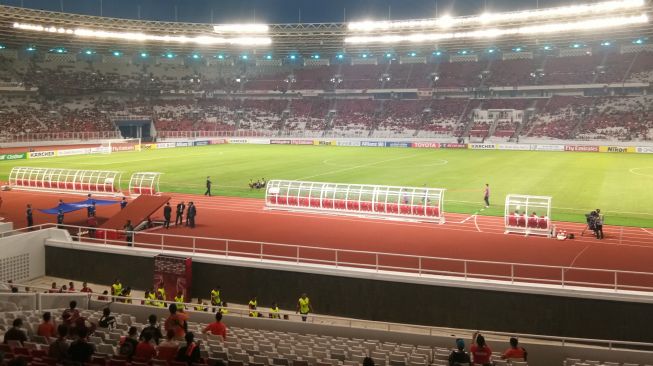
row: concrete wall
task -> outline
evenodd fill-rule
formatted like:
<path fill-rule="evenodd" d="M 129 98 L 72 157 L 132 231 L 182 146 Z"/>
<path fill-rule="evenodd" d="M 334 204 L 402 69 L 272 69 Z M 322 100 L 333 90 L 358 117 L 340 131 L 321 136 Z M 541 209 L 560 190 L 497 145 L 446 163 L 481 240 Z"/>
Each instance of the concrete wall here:
<path fill-rule="evenodd" d="M 210 263 L 195 261 L 193 265 L 193 281 L 192 296 L 207 298 L 211 287 L 222 285 L 225 302 L 246 303 L 252 295 L 257 295 L 261 307 L 268 307 L 272 301 L 277 301 L 282 309 L 294 309 L 299 293 L 308 292 L 317 313 L 369 320 L 468 329 L 489 329 L 494 331 L 525 334 L 544 334 L 554 336 L 653 342 L 653 335 L 644 324 L 650 324 L 653 304 L 554 296 L 398 282 L 368 278 L 354 278 L 341 276 Z M 46 246 L 46 274 L 81 281 L 109 283 L 116 277 L 120 277 L 123 283 L 138 289 L 151 288 L 153 272 L 153 255 L 139 256 Z"/>
<path fill-rule="evenodd" d="M 46 239 L 58 238 L 66 241 L 69 237 L 65 231 L 53 229 L 47 229 L 32 232 L 20 233 L 0 238 L 0 280 L 12 280 L 16 282 L 33 279 L 45 275 L 45 252 L 44 243 Z"/>

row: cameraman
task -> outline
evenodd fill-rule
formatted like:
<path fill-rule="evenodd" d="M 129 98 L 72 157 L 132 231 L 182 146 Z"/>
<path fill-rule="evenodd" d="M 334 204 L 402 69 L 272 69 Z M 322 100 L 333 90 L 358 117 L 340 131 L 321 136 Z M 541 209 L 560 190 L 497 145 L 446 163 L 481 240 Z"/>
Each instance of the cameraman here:
<path fill-rule="evenodd" d="M 604 219 L 603 215 L 600 214 L 600 209 L 596 209 L 594 218 L 594 231 L 597 239 L 602 239 L 604 238 L 603 229 L 603 223 Z"/>

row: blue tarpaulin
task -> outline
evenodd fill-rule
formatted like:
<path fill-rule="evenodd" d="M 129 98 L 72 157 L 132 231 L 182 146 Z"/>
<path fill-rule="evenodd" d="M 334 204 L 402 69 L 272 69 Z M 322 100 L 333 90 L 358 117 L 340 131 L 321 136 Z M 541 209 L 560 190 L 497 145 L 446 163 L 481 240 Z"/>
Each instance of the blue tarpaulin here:
<path fill-rule="evenodd" d="M 80 202 L 64 203 L 60 204 L 56 207 L 48 209 L 39 209 L 40 212 L 47 214 L 52 214 L 57 215 L 60 209 L 65 213 L 67 213 L 85 209 L 90 206 L 94 203 L 98 206 L 103 206 L 115 204 L 119 204 L 121 201 L 104 200 L 88 199 Z"/>

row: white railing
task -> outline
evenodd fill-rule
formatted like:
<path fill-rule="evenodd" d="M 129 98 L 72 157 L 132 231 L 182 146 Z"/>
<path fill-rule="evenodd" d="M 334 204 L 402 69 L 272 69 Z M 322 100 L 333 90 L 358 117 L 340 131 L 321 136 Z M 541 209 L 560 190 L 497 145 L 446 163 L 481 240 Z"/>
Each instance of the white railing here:
<path fill-rule="evenodd" d="M 97 132 L 58 132 L 36 133 L 31 133 L 12 135 L 0 135 L 0 142 L 8 143 L 17 142 L 51 141 L 84 141 L 93 140 L 116 139 L 121 139 L 122 137 L 119 131 L 101 131 Z"/>
<path fill-rule="evenodd" d="M 127 243 L 124 230 L 109 230 L 69 225 L 59 225 L 60 228 L 68 230 L 71 235 L 80 245 L 99 244 L 104 246 L 127 245 L 137 248 L 165 251 L 171 251 L 220 256 L 226 258 L 235 257 L 264 262 L 288 262 L 304 265 L 316 265 L 372 271 L 376 273 L 413 274 L 421 277 L 434 276 L 443 276 L 464 280 L 492 280 L 507 284 L 543 284 L 561 287 L 582 287 L 615 291 L 636 291 L 648 295 L 653 294 L 653 272 L 643 272 L 563 266 L 546 265 L 436 257 L 365 251 L 252 241 L 164 234 L 142 231 L 132 232 L 132 243 Z M 0 238 L 18 233 L 27 229 L 22 229 L 0 234 Z M 45 224 L 32 227 L 36 229 L 56 227 L 56 224 Z M 94 230 L 98 238 L 90 238 L 88 232 Z"/>

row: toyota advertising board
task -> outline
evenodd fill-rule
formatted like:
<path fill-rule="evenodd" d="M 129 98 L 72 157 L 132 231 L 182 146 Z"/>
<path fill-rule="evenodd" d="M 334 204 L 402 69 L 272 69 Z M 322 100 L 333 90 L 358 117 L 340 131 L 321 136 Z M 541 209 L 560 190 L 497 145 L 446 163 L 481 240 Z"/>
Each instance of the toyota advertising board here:
<path fill-rule="evenodd" d="M 440 143 L 434 142 L 413 142 L 412 145 L 413 148 L 429 148 L 436 149 L 440 148 Z"/>

